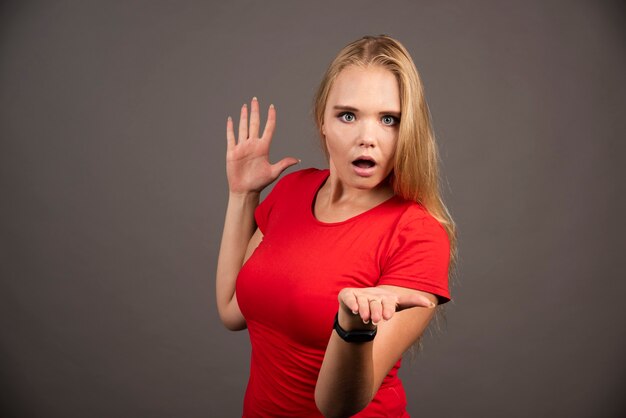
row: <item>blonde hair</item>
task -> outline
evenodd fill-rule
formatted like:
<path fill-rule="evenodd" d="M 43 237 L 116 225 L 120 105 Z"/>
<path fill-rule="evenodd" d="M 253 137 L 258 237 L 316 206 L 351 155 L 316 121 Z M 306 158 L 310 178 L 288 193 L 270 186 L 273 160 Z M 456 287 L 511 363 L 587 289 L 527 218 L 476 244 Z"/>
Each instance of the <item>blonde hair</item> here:
<path fill-rule="evenodd" d="M 420 203 L 446 230 L 450 244 L 450 273 L 454 270 L 457 258 L 456 226 L 441 197 L 439 186 L 439 159 L 429 111 L 420 77 L 413 61 L 405 47 L 398 41 L 386 35 L 366 36 L 349 44 L 340 51 L 328 68 L 321 82 L 315 97 L 314 108 L 315 121 L 321 137 L 324 120 L 324 113 L 330 90 L 336 78 L 343 69 L 352 65 L 363 67 L 374 65 L 382 67 L 392 72 L 398 80 L 400 93 L 401 113 L 398 138 L 393 171 L 390 178 L 395 194 L 405 199 Z M 328 151 L 324 140 L 322 146 L 328 159 Z"/>

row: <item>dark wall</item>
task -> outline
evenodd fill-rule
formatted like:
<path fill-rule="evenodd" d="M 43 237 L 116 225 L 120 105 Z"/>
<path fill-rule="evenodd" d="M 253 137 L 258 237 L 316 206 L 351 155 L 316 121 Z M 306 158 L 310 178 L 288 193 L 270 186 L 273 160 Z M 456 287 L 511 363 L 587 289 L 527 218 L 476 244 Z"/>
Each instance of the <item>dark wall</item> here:
<path fill-rule="evenodd" d="M 249 347 L 246 333 L 230 333 L 220 325 L 214 304 L 214 273 L 227 194 L 224 161 L 226 116 L 237 114 L 240 105 L 256 94 L 264 107 L 272 101 L 278 109 L 278 126 L 272 153 L 275 159 L 289 154 L 302 159 L 302 166 L 324 166 L 311 119 L 312 95 L 330 58 L 346 43 L 365 34 L 387 33 L 400 39 L 411 52 L 424 80 L 441 151 L 447 203 L 459 226 L 461 260 L 443 332 L 425 338 L 423 351 L 403 367 L 412 416 L 473 417 L 611 417 L 624 413 L 626 331 L 624 244 L 623 158 L 626 120 L 624 8 L 617 2 L 567 1 L 502 2 L 482 0 L 470 2 L 289 2 L 37 1 L 4 2 L 0 8 L 0 401 L 2 417 L 199 417 L 240 415 L 248 368 Z"/>

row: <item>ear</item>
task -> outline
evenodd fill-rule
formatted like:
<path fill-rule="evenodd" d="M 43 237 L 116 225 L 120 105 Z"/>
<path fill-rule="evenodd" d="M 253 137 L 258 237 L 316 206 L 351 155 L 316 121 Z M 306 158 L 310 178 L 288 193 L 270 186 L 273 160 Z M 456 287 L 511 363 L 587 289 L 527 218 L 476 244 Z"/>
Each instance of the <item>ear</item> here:
<path fill-rule="evenodd" d="M 322 122 L 321 128 L 321 132 L 324 137 L 326 136 L 325 127 L 325 126 Z"/>

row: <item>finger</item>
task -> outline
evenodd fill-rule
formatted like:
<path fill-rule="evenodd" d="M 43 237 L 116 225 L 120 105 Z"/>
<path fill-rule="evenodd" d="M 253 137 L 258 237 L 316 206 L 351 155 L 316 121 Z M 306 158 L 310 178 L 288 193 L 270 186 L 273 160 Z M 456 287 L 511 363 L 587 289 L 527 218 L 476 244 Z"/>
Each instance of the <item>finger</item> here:
<path fill-rule="evenodd" d="M 396 306 L 397 298 L 393 297 L 385 297 L 381 299 L 383 311 L 382 312 L 382 316 L 384 320 L 388 320 L 391 319 L 396 311 Z"/>
<path fill-rule="evenodd" d="M 358 312 L 358 304 L 357 299 L 352 291 L 348 289 L 343 289 L 339 294 L 339 301 L 345 305 L 355 316 Z"/>
<path fill-rule="evenodd" d="M 232 148 L 236 145 L 232 118 L 228 115 L 227 122 L 226 130 L 227 144 L 227 149 L 231 149 Z"/>
<path fill-rule="evenodd" d="M 258 98 L 254 97 L 251 102 L 250 113 L 250 118 L 249 135 L 248 133 L 249 138 L 258 138 L 260 122 L 259 107 Z"/>
<path fill-rule="evenodd" d="M 367 297 L 363 295 L 358 295 L 356 296 L 359 307 L 358 305 L 358 311 L 361 318 L 365 324 L 368 324 L 370 320 L 370 310 L 369 301 Z"/>
<path fill-rule="evenodd" d="M 274 132 L 276 120 L 276 112 L 275 108 L 273 104 L 270 104 L 268 111 L 268 118 L 264 130 L 263 135 L 261 139 L 270 140 L 270 142 Z"/>
<path fill-rule="evenodd" d="M 434 308 L 436 305 L 430 301 L 427 297 L 419 294 L 404 294 L 398 296 L 398 299 L 396 311 L 402 311 L 400 310 L 416 307 Z"/>
<path fill-rule="evenodd" d="M 373 299 L 369 301 L 370 312 L 370 316 L 372 323 L 376 325 L 377 324 L 383 319 L 383 308 L 382 301 L 379 299 Z"/>
<path fill-rule="evenodd" d="M 297 164 L 301 161 L 292 157 L 287 157 L 274 164 L 271 166 L 272 174 L 276 179 L 284 170 L 293 165 Z"/>
<path fill-rule="evenodd" d="M 247 104 L 243 104 L 241 109 L 239 125 L 238 140 L 240 144 L 243 141 L 247 140 L 248 136 L 248 113 Z"/>

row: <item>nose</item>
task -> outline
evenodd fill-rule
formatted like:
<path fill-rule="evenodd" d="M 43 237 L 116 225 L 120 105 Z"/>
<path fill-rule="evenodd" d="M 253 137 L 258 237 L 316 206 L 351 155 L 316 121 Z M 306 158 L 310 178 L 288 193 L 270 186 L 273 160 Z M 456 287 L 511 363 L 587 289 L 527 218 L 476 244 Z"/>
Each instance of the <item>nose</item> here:
<path fill-rule="evenodd" d="M 376 140 L 375 141 L 376 135 L 376 129 L 375 124 L 370 121 L 362 121 L 361 126 L 359 133 L 358 143 L 360 147 L 370 148 L 375 146 Z"/>

